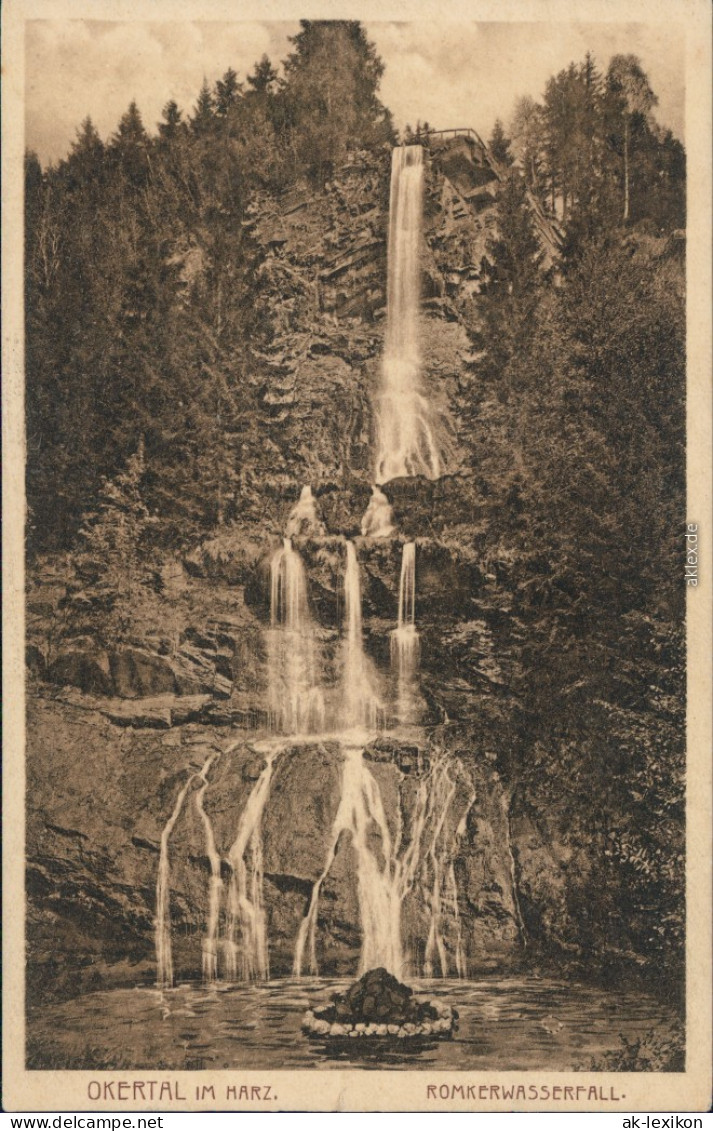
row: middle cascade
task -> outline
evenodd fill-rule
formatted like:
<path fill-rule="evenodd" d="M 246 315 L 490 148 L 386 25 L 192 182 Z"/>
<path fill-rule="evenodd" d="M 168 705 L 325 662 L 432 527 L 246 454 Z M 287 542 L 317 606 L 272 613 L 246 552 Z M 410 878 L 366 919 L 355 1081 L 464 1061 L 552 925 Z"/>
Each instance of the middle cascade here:
<path fill-rule="evenodd" d="M 424 151 L 419 144 L 395 147 L 392 157 L 388 249 L 387 320 L 386 339 L 382 368 L 383 382 L 378 411 L 378 451 L 376 465 L 376 483 L 381 484 L 397 477 L 424 475 L 435 480 L 442 474 L 442 462 L 435 433 L 432 408 L 421 387 L 421 361 L 419 337 L 420 279 L 420 251 L 423 205 Z"/>
<path fill-rule="evenodd" d="M 344 585 L 346 632 L 344 644 L 344 661 L 342 681 L 342 704 L 340 713 L 343 726 L 347 729 L 364 727 L 374 730 L 383 714 L 383 708 L 375 687 L 376 678 L 363 647 L 361 590 L 358 560 L 354 544 L 349 540 L 346 544 L 346 564 Z"/>
<path fill-rule="evenodd" d="M 390 643 L 392 667 L 397 675 L 397 714 L 400 723 L 409 723 L 416 721 L 418 713 L 416 681 L 420 655 L 420 640 L 415 624 L 416 560 L 416 547 L 414 542 L 404 544 L 400 582 L 397 628 L 392 631 Z"/>
<path fill-rule="evenodd" d="M 324 729 L 325 715 L 324 697 L 319 682 L 319 671 L 314 630 L 308 607 L 306 578 L 302 560 L 292 546 L 290 538 L 285 538 L 281 549 L 274 554 L 271 563 L 271 627 L 268 636 L 268 655 L 269 713 L 271 726 L 275 730 L 292 735 L 315 733 Z"/>

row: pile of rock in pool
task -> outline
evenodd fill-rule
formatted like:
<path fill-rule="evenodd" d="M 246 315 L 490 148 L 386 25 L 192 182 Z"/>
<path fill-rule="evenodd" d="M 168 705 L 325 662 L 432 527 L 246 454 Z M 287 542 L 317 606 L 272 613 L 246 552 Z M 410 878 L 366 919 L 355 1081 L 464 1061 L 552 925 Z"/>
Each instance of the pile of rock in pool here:
<path fill-rule="evenodd" d="M 419 1000 L 415 997 L 411 988 L 401 983 L 382 967 L 367 972 L 343 994 L 333 994 L 331 1005 L 309 1010 L 303 1020 L 302 1028 L 310 1037 L 329 1038 L 348 1038 L 371 1037 L 398 1039 L 431 1038 L 446 1038 L 452 1035 L 458 1015 L 457 1011 L 440 1002 Z"/>

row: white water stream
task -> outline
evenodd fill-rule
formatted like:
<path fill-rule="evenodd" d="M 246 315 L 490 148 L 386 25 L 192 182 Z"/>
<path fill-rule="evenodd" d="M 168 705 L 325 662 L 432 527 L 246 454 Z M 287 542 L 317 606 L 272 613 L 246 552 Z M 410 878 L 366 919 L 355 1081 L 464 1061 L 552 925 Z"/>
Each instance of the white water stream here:
<path fill-rule="evenodd" d="M 343 729 L 362 728 L 375 729 L 379 720 L 383 715 L 383 708 L 376 686 L 376 674 L 363 646 L 361 589 L 358 558 L 354 544 L 349 540 L 346 545 L 346 562 L 344 582 L 345 616 L 345 637 L 343 643 L 344 660 L 340 701 L 340 721 Z"/>
<path fill-rule="evenodd" d="M 392 157 L 388 249 L 387 324 L 382 370 L 382 389 L 378 407 L 378 450 L 376 464 L 376 483 L 381 484 L 397 477 L 421 475 L 437 479 L 442 470 L 431 407 L 422 389 L 419 323 L 420 299 L 420 258 L 423 204 L 424 152 L 420 145 L 395 147 Z"/>
<path fill-rule="evenodd" d="M 457 786 L 450 775 L 452 765 L 447 758 L 439 758 L 419 783 L 407 830 L 404 826 L 401 804 L 398 809 L 398 825 L 393 837 L 389 828 L 378 783 L 358 746 L 344 746 L 340 803 L 334 819 L 324 869 L 314 885 L 307 913 L 301 924 L 295 948 L 293 972 L 299 978 L 307 969 L 312 976 L 319 973 L 317 947 L 320 895 L 334 863 L 342 834 L 348 833 L 354 855 L 362 942 L 358 974 L 382 965 L 399 979 L 412 972 L 412 959 L 405 954 L 402 937 L 402 911 L 405 898 L 416 888 L 429 919 L 424 971 L 433 970 L 433 956 L 438 953 L 441 975 L 446 976 L 450 969 L 445 941 L 447 914 L 455 928 L 454 973 L 462 972 L 459 918 L 452 865 L 453 848 L 457 842 L 446 827 Z M 465 828 L 466 809 L 459 822 L 459 833 Z"/>
<path fill-rule="evenodd" d="M 396 704 L 397 717 L 401 723 L 415 722 L 417 717 L 416 682 L 420 656 L 420 639 L 415 624 L 416 564 L 416 547 L 414 542 L 404 544 L 402 555 L 402 565 L 400 578 L 397 628 L 392 631 L 390 641 L 392 667 L 397 677 Z"/>
<path fill-rule="evenodd" d="M 324 729 L 325 711 L 324 696 L 319 684 L 319 670 L 314 629 L 308 605 L 305 571 L 300 555 L 294 550 L 290 538 L 284 538 L 282 547 L 274 555 L 271 562 L 271 625 L 268 636 L 268 696 L 271 725 L 274 730 L 289 734 L 318 732 Z"/>
<path fill-rule="evenodd" d="M 160 988 L 170 988 L 174 981 L 171 929 L 170 904 L 170 872 L 169 841 L 175 825 L 180 815 L 186 796 L 197 778 L 206 783 L 209 770 L 214 761 L 220 755 L 213 753 L 208 757 L 200 770 L 189 777 L 179 792 L 172 812 L 162 832 L 160 844 L 159 864 L 156 889 L 155 945 L 157 961 L 157 982 Z"/>
<path fill-rule="evenodd" d="M 263 895 L 263 856 L 261 826 L 263 812 L 270 790 L 274 765 L 278 751 L 272 751 L 267 754 L 263 768 L 241 814 L 235 839 L 227 856 L 231 869 L 228 902 L 228 923 L 224 948 L 226 973 L 229 980 L 234 980 L 239 976 L 244 982 L 267 978 L 269 974 L 268 942 Z"/>

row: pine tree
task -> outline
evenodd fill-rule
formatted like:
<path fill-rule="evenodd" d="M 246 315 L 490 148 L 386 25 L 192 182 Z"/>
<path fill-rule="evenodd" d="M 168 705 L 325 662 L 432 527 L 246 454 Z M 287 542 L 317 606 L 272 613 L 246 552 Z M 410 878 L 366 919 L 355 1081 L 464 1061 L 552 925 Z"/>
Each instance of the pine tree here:
<path fill-rule="evenodd" d="M 228 68 L 222 79 L 217 80 L 216 84 L 214 101 L 215 107 L 215 113 L 218 118 L 226 118 L 242 95 L 243 89 L 242 85 L 238 80 L 237 74 L 232 68 Z"/>
<path fill-rule="evenodd" d="M 204 77 L 194 112 L 190 122 L 191 129 L 195 134 L 203 136 L 211 132 L 215 122 L 215 101 L 206 78 Z"/>
<path fill-rule="evenodd" d="M 511 142 L 505 133 L 502 121 L 498 118 L 495 122 L 488 144 L 490 151 L 497 162 L 506 167 L 510 167 L 514 164 L 514 159 L 510 151 Z"/>
<path fill-rule="evenodd" d="M 122 116 L 116 131 L 110 142 L 111 146 L 121 152 L 128 152 L 134 149 L 145 149 L 148 143 L 148 136 L 144 127 L 141 115 L 136 102 L 132 100 L 127 110 Z"/>
<path fill-rule="evenodd" d="M 336 164 L 343 160 L 348 149 L 369 146 L 393 139 L 392 118 L 378 98 L 378 88 L 385 67 L 358 21 L 330 20 L 301 20 L 301 31 L 290 40 L 295 48 L 286 61 L 284 96 L 290 105 L 295 138 L 295 150 L 310 173 L 319 180 L 331 174 Z"/>
<path fill-rule="evenodd" d="M 77 132 L 76 139 L 72 144 L 68 161 L 73 167 L 79 180 L 85 182 L 98 175 L 104 156 L 104 146 L 91 118 L 87 115 Z"/>
<path fill-rule="evenodd" d="M 507 399 L 517 383 L 519 353 L 527 352 L 531 326 L 536 312 L 543 281 L 542 267 L 543 253 L 535 228 L 524 179 L 518 170 L 512 169 L 500 190 L 497 208 L 497 236 L 487 242 L 488 264 L 487 275 L 489 280 L 482 304 L 481 338 L 485 357 L 483 375 L 486 381 L 496 386 L 502 399 Z"/>
<path fill-rule="evenodd" d="M 76 584 L 72 588 L 73 619 L 81 618 L 87 613 L 102 613 L 101 628 L 107 641 L 124 640 L 138 627 L 144 627 L 156 602 L 156 578 L 151 554 L 145 538 L 154 522 L 144 501 L 142 483 L 146 473 L 144 443 L 142 437 L 135 452 L 128 460 L 124 469 L 113 478 L 105 481 L 94 510 L 88 513 L 79 534 L 79 543 L 75 558 Z"/>
<path fill-rule="evenodd" d="M 498 195 L 497 215 L 498 237 L 488 242 L 488 253 L 491 264 L 492 278 L 500 295 L 520 296 L 532 292 L 540 285 L 543 253 L 534 225 L 525 182 L 521 173 L 513 168 L 509 174 Z"/>
<path fill-rule="evenodd" d="M 274 93 L 279 79 L 277 70 L 273 66 L 267 55 L 263 54 L 260 61 L 256 64 L 253 73 L 247 76 L 247 80 L 248 85 L 251 89 L 249 93 L 257 95 L 268 95 Z"/>
<path fill-rule="evenodd" d="M 159 135 L 166 140 L 171 140 L 175 138 L 179 132 L 185 128 L 182 117 L 182 113 L 174 99 L 165 104 L 162 113 L 162 120 L 158 125 Z"/>
<path fill-rule="evenodd" d="M 114 162 L 118 164 L 129 183 L 137 187 L 144 183 L 149 172 L 149 138 L 143 124 L 142 118 L 136 102 L 132 101 L 120 120 L 117 130 L 110 140 L 109 153 Z"/>

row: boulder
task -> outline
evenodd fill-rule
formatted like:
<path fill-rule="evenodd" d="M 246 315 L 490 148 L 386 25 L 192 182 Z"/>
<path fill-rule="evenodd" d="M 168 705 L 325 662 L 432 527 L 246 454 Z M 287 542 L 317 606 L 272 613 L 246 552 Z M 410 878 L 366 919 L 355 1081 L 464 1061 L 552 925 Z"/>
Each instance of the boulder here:
<path fill-rule="evenodd" d="M 63 686 L 67 685 L 75 687 L 89 694 L 107 695 L 112 693 L 113 681 L 109 657 L 105 651 L 90 651 L 82 649 L 69 649 L 60 654 L 49 667 L 47 675 L 50 681 Z"/>
<path fill-rule="evenodd" d="M 169 729 L 172 725 L 171 702 L 171 696 L 160 697 L 137 700 L 113 700 L 102 706 L 102 713 L 117 726 L 141 729 Z"/>
<path fill-rule="evenodd" d="M 179 690 L 174 670 L 168 659 L 134 647 L 125 647 L 112 652 L 109 658 L 113 691 L 119 696 L 125 698 L 134 698 L 158 695 Z"/>

